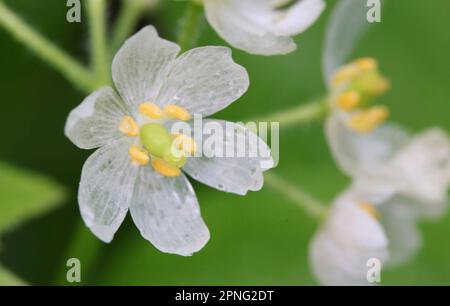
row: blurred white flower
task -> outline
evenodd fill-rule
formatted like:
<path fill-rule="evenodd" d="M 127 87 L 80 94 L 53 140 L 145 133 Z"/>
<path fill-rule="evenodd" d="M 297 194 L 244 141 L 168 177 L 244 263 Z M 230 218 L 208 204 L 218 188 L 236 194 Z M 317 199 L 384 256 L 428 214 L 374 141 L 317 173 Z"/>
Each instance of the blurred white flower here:
<path fill-rule="evenodd" d="M 336 6 L 328 26 L 323 58 L 324 73 L 330 92 L 331 113 L 326 122 L 326 133 L 333 155 L 339 166 L 353 180 L 352 187 L 336 200 L 325 223 L 312 242 L 310 252 L 310 259 L 315 274 L 320 282 L 327 285 L 368 285 L 366 261 L 373 257 L 381 260 L 385 266 L 397 265 L 410 259 L 420 247 L 422 240 L 415 223 L 420 219 L 440 216 L 445 209 L 450 181 L 450 141 L 446 132 L 435 127 L 412 137 L 400 127 L 384 123 L 389 113 L 384 106 L 372 106 L 373 100 L 388 89 L 390 83 L 378 72 L 378 64 L 373 58 L 363 58 L 343 66 L 369 24 L 365 19 L 365 2 L 358 0 L 341 0 Z"/>
<path fill-rule="evenodd" d="M 377 258 L 383 263 L 388 255 L 388 244 L 385 232 L 376 217 L 374 208 L 368 204 L 359 203 L 352 196 L 351 192 L 346 192 L 338 197 L 330 209 L 327 219 L 321 227 L 314 237 L 310 246 L 310 263 L 314 274 L 319 282 L 324 285 L 367 285 L 366 275 L 367 271 L 366 262 L 371 258 Z"/>
<path fill-rule="evenodd" d="M 259 158 L 200 158 L 173 154 L 172 147 L 173 140 L 181 137 L 183 146 L 179 149 L 194 153 L 197 143 L 185 135 L 170 135 L 166 125 L 179 121 L 189 121 L 193 114 L 208 116 L 225 108 L 245 93 L 249 85 L 248 75 L 245 69 L 232 61 L 230 49 L 219 47 L 208 47 L 193 49 L 177 57 L 180 50 L 178 45 L 160 38 L 153 27 L 146 27 L 128 40 L 115 56 L 112 66 L 112 75 L 117 92 L 109 87 L 100 89 L 89 96 L 69 116 L 65 129 L 66 136 L 77 146 L 84 149 L 100 148 L 90 156 L 83 167 L 78 197 L 82 217 L 93 233 L 103 241 L 110 242 L 129 210 L 134 221 L 143 236 L 161 251 L 182 255 L 189 255 L 201 249 L 209 239 L 209 231 L 202 219 L 198 203 L 193 189 L 182 170 L 201 182 L 224 191 L 243 195 L 250 190 L 259 190 L 264 182 Z M 259 141 L 260 150 L 269 150 L 265 142 Z M 241 126 L 238 131 L 243 134 L 249 132 Z M 214 121 L 222 126 L 226 121 Z"/>
<path fill-rule="evenodd" d="M 393 195 L 383 198 L 371 199 L 371 195 L 365 193 L 354 186 L 340 195 L 331 208 L 327 219 L 314 237 L 310 246 L 310 263 L 314 274 L 319 282 L 324 285 L 374 285 L 366 279 L 370 268 L 366 265 L 370 259 L 377 259 L 382 263 L 382 267 L 398 265 L 410 259 L 420 247 L 422 242 L 421 237 L 416 227 L 416 221 L 422 217 L 422 211 L 413 200 L 397 195 Z"/>
<path fill-rule="evenodd" d="M 361 58 L 339 68 L 333 75 L 331 79 L 329 99 L 331 106 L 331 113 L 330 118 L 338 119 L 346 125 L 348 129 L 361 133 L 370 133 L 386 120 L 389 115 L 389 111 L 386 107 L 377 105 L 373 106 L 373 101 L 379 96 L 385 93 L 390 86 L 389 81 L 380 74 L 377 61 L 371 58 Z"/>
<path fill-rule="evenodd" d="M 311 247 L 311 262 L 314 272 L 321 283 L 327 285 L 369 285 L 366 276 L 368 269 L 366 262 L 371 258 L 379 259 L 386 266 L 398 265 L 410 259 L 420 248 L 422 240 L 415 223 L 421 219 L 438 217 L 442 215 L 448 201 L 448 191 L 450 184 L 450 139 L 444 131 L 436 128 L 429 129 L 415 136 L 411 136 L 400 127 L 390 124 L 382 124 L 369 132 L 351 128 L 339 112 L 335 111 L 326 121 L 326 133 L 334 158 L 341 170 L 352 178 L 352 187 L 336 201 L 331 210 L 328 220 L 322 229 L 315 237 Z M 364 210 L 370 214 L 361 215 Z"/>
<path fill-rule="evenodd" d="M 355 0 L 341 0 L 335 5 L 327 27 L 323 53 L 323 73 L 329 92 L 329 98 L 332 111 L 330 117 L 341 120 L 348 128 L 361 133 L 370 133 L 388 118 L 389 112 L 385 106 L 372 106 L 373 101 L 389 89 L 389 81 L 380 74 L 377 60 L 370 58 L 360 58 L 350 63 L 345 64 L 362 36 L 369 26 L 366 18 L 367 6 L 365 1 Z"/>
<path fill-rule="evenodd" d="M 342 171 L 351 177 L 359 189 L 364 189 L 368 193 L 377 194 L 382 197 L 392 194 L 400 194 L 412 198 L 426 206 L 431 215 L 439 215 L 443 210 L 447 201 L 448 190 L 450 185 L 450 140 L 445 131 L 435 128 L 429 129 L 413 137 L 399 127 L 389 124 L 385 124 L 369 134 L 362 134 L 350 130 L 340 121 L 335 118 L 330 118 L 326 125 L 327 134 L 332 153 Z"/>
<path fill-rule="evenodd" d="M 389 87 L 389 82 L 380 74 L 377 61 L 371 58 L 364 58 L 356 60 L 347 65 L 343 65 L 361 37 L 369 25 L 365 17 L 366 7 L 364 1 L 354 0 L 342 0 L 335 6 L 327 31 L 323 58 L 324 66 L 324 74 L 330 93 L 331 113 L 326 122 L 326 134 L 334 157 L 342 170 L 353 178 L 356 184 L 363 186 L 367 191 L 382 196 L 391 193 L 400 193 L 411 196 L 420 202 L 431 204 L 428 210 L 440 212 L 445 204 L 449 182 L 449 175 L 450 146 L 448 137 L 444 131 L 432 129 L 412 138 L 402 128 L 384 123 L 390 112 L 383 106 L 372 106 L 374 99 L 385 92 Z"/>
<path fill-rule="evenodd" d="M 293 3 L 289 0 L 201 0 L 204 4 L 207 19 L 209 23 L 221 37 L 231 45 L 252 54 L 269 55 L 286 54 L 292 52 L 296 49 L 296 45 L 291 36 L 302 33 L 316 21 L 323 11 L 326 3 L 322 0 L 299 0 Z"/>

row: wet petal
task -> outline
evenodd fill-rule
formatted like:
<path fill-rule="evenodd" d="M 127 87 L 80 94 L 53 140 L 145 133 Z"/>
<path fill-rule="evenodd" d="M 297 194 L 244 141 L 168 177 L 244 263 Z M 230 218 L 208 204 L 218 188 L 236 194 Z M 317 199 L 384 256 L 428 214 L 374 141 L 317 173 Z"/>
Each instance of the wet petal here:
<path fill-rule="evenodd" d="M 222 47 L 204 47 L 191 50 L 185 53 L 176 60 L 170 70 L 157 101 L 161 105 L 174 104 L 183 107 L 192 114 L 200 114 L 207 116 L 215 113 L 225 108 L 235 101 L 245 93 L 249 86 L 249 79 L 246 69 L 235 63 L 232 58 L 230 49 Z"/>
<path fill-rule="evenodd" d="M 270 149 L 265 142 L 252 132 L 243 126 L 234 123 L 221 120 L 204 120 L 203 136 L 204 144 L 212 136 L 208 134 L 209 129 L 215 129 L 215 127 L 223 131 L 221 137 L 219 137 L 221 148 L 217 151 L 220 155 L 207 152 L 208 148 L 204 145 L 203 157 L 190 157 L 187 163 L 182 169 L 195 179 L 205 184 L 218 190 L 237 194 L 244 195 L 249 191 L 257 191 L 261 189 L 264 181 L 263 172 L 273 167 L 274 163 L 270 153 Z"/>
<path fill-rule="evenodd" d="M 196 196 L 189 182 L 184 175 L 174 178 L 165 177 L 157 173 L 149 167 L 142 167 L 139 172 L 133 199 L 130 209 L 131 215 L 136 225 L 139 229 L 143 237 L 152 243 L 155 247 L 164 252 L 176 254 L 184 256 L 189 256 L 203 248 L 210 238 L 209 231 L 202 218 Z"/>
<path fill-rule="evenodd" d="M 110 242 L 126 215 L 132 198 L 137 172 L 137 167 L 133 166 L 128 155 L 129 141 L 118 141 L 118 142 L 102 147 L 92 154 L 85 163 L 83 167 L 78 195 L 78 198 L 81 214 L 85 223 L 96 236 L 105 242 Z"/>
<path fill-rule="evenodd" d="M 112 88 L 106 87 L 96 91 L 89 96 L 77 107 L 70 113 L 65 126 L 65 135 L 78 147 L 84 149 L 91 149 L 103 146 L 122 138 L 123 134 L 119 130 L 119 125 L 124 116 L 129 113 L 127 108 L 122 100 Z"/>
<path fill-rule="evenodd" d="M 147 26 L 127 40 L 115 56 L 112 66 L 112 74 L 115 85 L 120 94 L 129 107 L 136 111 L 138 104 L 150 101 L 155 101 L 164 80 L 168 66 L 176 57 L 180 50 L 179 46 L 169 41 L 160 38 L 153 26 Z"/>

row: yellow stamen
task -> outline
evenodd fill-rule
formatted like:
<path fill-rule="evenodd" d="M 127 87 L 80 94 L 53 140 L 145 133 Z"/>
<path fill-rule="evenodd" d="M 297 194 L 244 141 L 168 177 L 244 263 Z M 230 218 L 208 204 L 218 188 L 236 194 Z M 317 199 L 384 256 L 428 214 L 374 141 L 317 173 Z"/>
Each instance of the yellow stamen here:
<path fill-rule="evenodd" d="M 374 70 L 378 68 L 378 61 L 373 58 L 361 58 L 357 60 L 356 59 L 355 63 L 359 69 L 363 70 L 364 71 Z"/>
<path fill-rule="evenodd" d="M 389 80 L 385 78 L 380 78 L 377 82 L 373 87 L 372 92 L 375 95 L 381 95 L 385 93 L 390 89 L 391 85 Z"/>
<path fill-rule="evenodd" d="M 136 145 L 132 145 L 129 149 L 130 160 L 131 159 L 133 163 L 133 164 L 141 166 L 147 165 L 149 163 L 150 159 L 148 152 L 145 150 Z"/>
<path fill-rule="evenodd" d="M 345 93 L 338 97 L 337 102 L 337 106 L 343 110 L 346 111 L 350 111 L 359 106 L 360 102 L 360 94 L 356 91 L 350 91 Z"/>
<path fill-rule="evenodd" d="M 364 202 L 359 204 L 359 208 L 366 212 L 368 214 L 373 218 L 375 219 L 379 219 L 380 217 L 379 211 L 376 209 L 374 205 L 368 202 Z"/>
<path fill-rule="evenodd" d="M 169 165 L 168 163 L 161 159 L 153 159 L 152 161 L 152 165 L 155 171 L 167 177 L 176 177 L 181 175 L 181 171 L 179 168 Z"/>
<path fill-rule="evenodd" d="M 183 134 L 175 134 L 173 135 L 174 139 L 174 142 L 175 148 L 182 151 L 188 156 L 192 156 L 196 153 L 197 149 L 197 145 L 194 139 Z"/>
<path fill-rule="evenodd" d="M 161 118 L 163 114 L 162 111 L 159 106 L 155 104 L 150 102 L 147 102 L 139 105 L 139 112 L 144 115 L 152 119 L 157 119 Z"/>
<path fill-rule="evenodd" d="M 356 115 L 351 118 L 349 122 L 349 127 L 354 130 L 363 133 L 368 133 L 372 131 L 376 128 L 387 119 L 389 115 L 389 111 L 386 107 L 382 106 L 377 106 L 371 108 Z"/>
<path fill-rule="evenodd" d="M 123 133 L 128 136 L 135 136 L 139 135 L 139 127 L 133 118 L 129 116 L 125 116 L 119 125 L 119 130 Z"/>
<path fill-rule="evenodd" d="M 347 82 L 351 81 L 353 78 L 357 76 L 360 71 L 360 69 L 358 69 L 358 66 L 353 64 L 349 64 L 340 68 L 340 69 L 336 71 L 332 78 L 332 86 L 334 87 L 338 87 L 342 85 Z"/>
<path fill-rule="evenodd" d="M 189 121 L 191 118 L 191 116 L 188 111 L 184 108 L 176 105 L 170 104 L 166 106 L 165 105 L 164 112 L 166 115 L 168 117 L 172 119 L 177 119 L 183 121 Z"/>

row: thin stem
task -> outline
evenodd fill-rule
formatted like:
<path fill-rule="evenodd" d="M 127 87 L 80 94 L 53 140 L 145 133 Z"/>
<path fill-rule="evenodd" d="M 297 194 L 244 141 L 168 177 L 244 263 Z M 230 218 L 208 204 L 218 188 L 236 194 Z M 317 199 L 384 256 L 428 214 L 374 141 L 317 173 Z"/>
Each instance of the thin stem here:
<path fill-rule="evenodd" d="M 192 48 L 197 42 L 200 34 L 204 19 L 203 14 L 203 9 L 202 5 L 195 1 L 190 0 L 186 4 L 186 8 L 185 13 L 181 20 L 180 29 L 177 41 L 181 48 L 181 51 L 184 52 Z"/>
<path fill-rule="evenodd" d="M 306 191 L 301 188 L 301 186 L 293 185 L 289 182 L 283 178 L 275 174 L 271 173 L 265 173 L 265 183 L 271 188 L 277 191 L 294 202 L 300 207 L 306 211 L 309 215 L 317 219 L 322 220 L 326 217 L 328 211 L 327 207 L 313 196 Z"/>
<path fill-rule="evenodd" d="M 145 1 L 141 0 L 126 0 L 121 2 L 123 2 L 123 6 L 121 10 L 117 21 L 115 26 L 113 30 L 112 40 L 110 52 L 111 55 L 114 55 L 124 42 L 132 33 L 136 25 L 139 18 L 143 15 L 147 8 Z"/>
<path fill-rule="evenodd" d="M 0 25 L 18 41 L 28 47 L 37 56 L 57 70 L 68 80 L 79 89 L 85 92 L 90 92 L 94 87 L 94 76 L 85 68 L 79 63 L 40 34 L 34 30 L 12 11 L 2 2 L 0 0 Z"/>
<path fill-rule="evenodd" d="M 110 65 L 109 56 L 109 52 L 107 47 L 106 4 L 105 0 L 88 0 L 87 5 L 87 11 L 89 19 L 90 29 L 90 38 L 91 52 L 93 68 L 97 77 L 98 82 L 97 86 L 110 85 L 109 69 Z"/>
<path fill-rule="evenodd" d="M 308 103 L 304 104 L 285 110 L 276 113 L 265 117 L 257 118 L 251 121 L 260 122 L 279 122 L 282 127 L 289 127 L 293 125 L 297 125 L 304 124 L 312 122 L 316 120 L 323 119 L 327 114 L 329 110 L 327 99 L 321 98 Z"/>

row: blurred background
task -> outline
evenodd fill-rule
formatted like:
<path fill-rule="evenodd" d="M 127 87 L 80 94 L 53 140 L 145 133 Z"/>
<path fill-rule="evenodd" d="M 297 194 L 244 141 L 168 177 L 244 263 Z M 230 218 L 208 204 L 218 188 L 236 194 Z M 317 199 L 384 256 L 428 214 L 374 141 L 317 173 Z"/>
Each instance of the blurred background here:
<path fill-rule="evenodd" d="M 121 285 L 316 285 L 308 264 L 308 245 L 318 225 L 293 203 L 266 186 L 262 191 L 243 197 L 222 193 L 194 182 L 204 218 L 210 229 L 212 239 L 200 253 L 187 258 L 161 253 L 143 239 L 128 217 L 111 244 L 107 245 L 96 239 L 82 223 L 76 199 L 82 164 L 92 152 L 79 150 L 63 135 L 63 127 L 68 114 L 85 96 L 0 28 L 0 108 L 0 226 L 1 236 L 0 263 L 28 284 L 66 284 L 66 259 L 78 257 L 82 264 L 82 284 Z M 391 108 L 393 120 L 416 132 L 434 125 L 450 131 L 450 17 L 450 0 L 394 0 L 383 12 L 381 23 L 374 26 L 361 42 L 354 56 L 372 56 L 379 59 L 382 72 L 392 81 L 392 90 L 380 100 Z M 325 26 L 335 1 L 329 1 L 327 11 L 311 29 L 296 38 L 299 50 L 287 56 L 269 57 L 252 56 L 234 49 L 234 59 L 248 69 L 253 85 L 244 97 L 215 117 L 233 120 L 244 120 L 294 106 L 326 93 L 321 73 L 321 53 Z M 274 172 L 303 187 L 328 204 L 350 181 L 340 173 L 332 160 L 324 138 L 322 123 L 286 129 L 281 128 L 280 164 Z M 382 272 L 383 284 L 413 285 L 450 284 L 450 214 L 439 221 L 420 224 L 424 237 L 424 246 L 414 260 L 399 268 Z M 87 19 L 83 11 L 82 23 L 67 23 L 66 18 L 66 0 L 10 0 L 4 2 L 39 31 L 76 57 L 86 62 L 88 55 Z M 159 8 L 148 14 L 140 25 L 154 24 L 164 38 L 174 40 L 185 2 L 163 0 Z M 206 24 L 199 45 L 226 45 Z M 18 225 L 13 219 L 20 215 L 22 206 L 31 202 L 37 213 Z M 112 1 L 108 11 L 112 22 L 116 16 L 121 1 Z M 40 204 L 53 207 L 47 214 L 38 213 Z M 10 282 L 17 281 L 11 275 Z"/>

